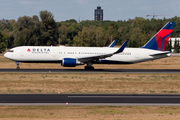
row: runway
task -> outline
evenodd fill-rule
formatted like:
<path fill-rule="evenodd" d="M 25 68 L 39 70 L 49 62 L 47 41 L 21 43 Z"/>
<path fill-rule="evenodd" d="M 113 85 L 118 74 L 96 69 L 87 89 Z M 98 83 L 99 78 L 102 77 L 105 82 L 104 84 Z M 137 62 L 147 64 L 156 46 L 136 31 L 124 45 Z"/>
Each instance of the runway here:
<path fill-rule="evenodd" d="M 179 106 L 180 104 L 180 95 L 178 94 L 0 94 L 0 106 L 7 105 L 112 105 L 119 106 L 139 105 L 151 105 L 155 106 L 159 105 L 169 106 L 167 105 L 175 106 Z"/>
<path fill-rule="evenodd" d="M 22 69 L 18 70 L 14 69 L 0 69 L 0 72 L 11 73 L 180 73 L 180 69 L 98 69 L 92 70 L 76 69 Z"/>

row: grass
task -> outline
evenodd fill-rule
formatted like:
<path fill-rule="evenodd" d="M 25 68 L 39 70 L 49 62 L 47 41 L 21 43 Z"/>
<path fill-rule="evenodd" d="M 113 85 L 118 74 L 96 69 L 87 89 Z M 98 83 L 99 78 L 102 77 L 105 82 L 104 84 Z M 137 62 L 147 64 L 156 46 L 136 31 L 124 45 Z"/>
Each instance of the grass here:
<path fill-rule="evenodd" d="M 28 120 L 35 119 L 40 120 L 47 119 L 56 120 L 54 119 L 83 120 L 87 120 L 92 119 L 99 120 L 103 119 L 104 120 L 110 120 L 108 119 L 115 120 L 127 120 L 132 119 L 130 120 L 148 119 L 146 120 L 153 119 L 160 120 L 179 119 L 180 111 L 180 107 L 148 107 L 144 106 L 136 107 L 137 106 L 132 107 L 106 106 L 80 106 L 82 107 L 76 106 L 1 106 L 0 109 L 0 119 L 14 120 L 18 119 L 19 120 Z"/>
<path fill-rule="evenodd" d="M 57 92 L 66 93 L 154 93 L 152 94 L 159 93 L 163 93 L 161 94 L 170 93 L 175 94 L 180 93 L 180 74 L 156 74 L 134 73 L 131 74 L 127 73 L 88 73 L 84 74 L 78 73 L 59 73 L 61 74 L 55 73 L 0 73 L 0 93 L 59 93 Z"/>

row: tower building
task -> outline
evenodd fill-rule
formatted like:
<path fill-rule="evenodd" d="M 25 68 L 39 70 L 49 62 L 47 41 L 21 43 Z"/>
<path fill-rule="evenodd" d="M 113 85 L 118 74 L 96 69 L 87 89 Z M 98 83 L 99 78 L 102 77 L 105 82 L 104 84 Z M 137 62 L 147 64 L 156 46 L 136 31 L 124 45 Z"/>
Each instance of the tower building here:
<path fill-rule="evenodd" d="M 98 6 L 96 10 L 95 8 L 94 16 L 94 20 L 101 21 L 103 21 L 103 9 L 101 9 L 101 6 Z"/>

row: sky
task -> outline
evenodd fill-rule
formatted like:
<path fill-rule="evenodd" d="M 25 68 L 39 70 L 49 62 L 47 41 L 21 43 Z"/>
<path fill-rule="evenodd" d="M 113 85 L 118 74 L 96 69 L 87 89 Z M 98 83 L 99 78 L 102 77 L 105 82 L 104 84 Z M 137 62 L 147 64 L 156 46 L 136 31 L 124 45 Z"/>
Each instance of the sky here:
<path fill-rule="evenodd" d="M 151 19 L 152 17 L 153 16 L 146 17 L 146 15 L 154 15 L 152 14 L 158 15 L 155 19 L 171 18 L 175 16 L 180 16 L 180 0 L 0 0 L 0 20 L 3 19 L 9 19 L 7 20 L 13 19 L 18 20 L 19 17 L 28 16 L 38 15 L 39 16 L 40 11 L 45 10 L 46 10 L 52 13 L 56 22 L 65 21 L 65 20 L 74 19 L 78 21 L 87 20 L 94 20 L 94 11 L 99 5 L 103 9 L 104 15 L 104 20 L 109 20 L 113 21 L 124 20 L 133 19 L 136 17 L 142 17 L 147 19 Z"/>

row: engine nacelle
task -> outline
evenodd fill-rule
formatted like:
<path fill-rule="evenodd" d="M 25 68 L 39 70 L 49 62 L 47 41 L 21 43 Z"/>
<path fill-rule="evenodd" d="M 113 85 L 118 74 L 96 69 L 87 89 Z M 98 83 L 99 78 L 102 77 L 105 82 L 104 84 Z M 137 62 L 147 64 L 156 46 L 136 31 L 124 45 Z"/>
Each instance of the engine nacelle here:
<path fill-rule="evenodd" d="M 63 58 L 61 66 L 62 65 L 64 67 L 75 67 L 77 65 L 82 65 L 82 63 L 76 59 L 74 58 Z"/>

